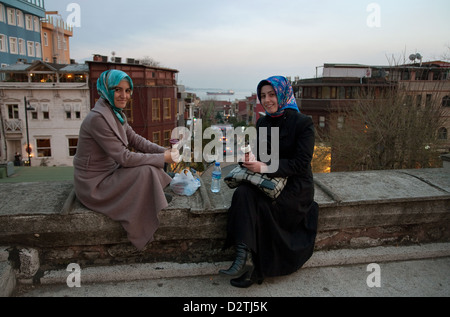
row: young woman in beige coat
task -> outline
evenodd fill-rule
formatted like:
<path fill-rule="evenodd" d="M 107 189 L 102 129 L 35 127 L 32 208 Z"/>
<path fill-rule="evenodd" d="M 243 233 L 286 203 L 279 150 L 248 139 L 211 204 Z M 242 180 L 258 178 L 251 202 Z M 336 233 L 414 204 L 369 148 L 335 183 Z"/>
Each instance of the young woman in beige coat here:
<path fill-rule="evenodd" d="M 163 190 L 170 183 L 171 179 L 163 170 L 165 163 L 173 163 L 178 154 L 151 142 L 135 133 L 133 129 L 128 125 L 125 115 L 122 111 L 130 100 L 133 89 L 133 82 L 127 74 L 118 70 L 110 70 L 101 74 L 97 82 L 97 88 L 101 97 L 81 125 L 77 150 L 74 160 L 74 184 L 77 197 L 86 207 L 94 211 L 99 212 L 122 224 L 127 233 L 129 241 L 138 249 L 142 250 L 147 244 L 153 240 L 153 236 L 159 225 L 158 212 L 169 206 Z M 133 148 L 137 152 L 133 152 L 128 149 Z"/>

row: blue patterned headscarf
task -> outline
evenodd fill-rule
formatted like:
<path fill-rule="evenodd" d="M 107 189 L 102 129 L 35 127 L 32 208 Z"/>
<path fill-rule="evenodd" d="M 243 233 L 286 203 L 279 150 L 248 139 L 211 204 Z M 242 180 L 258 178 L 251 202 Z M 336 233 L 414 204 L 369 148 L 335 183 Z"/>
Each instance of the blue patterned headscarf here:
<path fill-rule="evenodd" d="M 132 80 L 125 72 L 118 70 L 109 70 L 102 73 L 97 81 L 97 90 L 101 97 L 108 101 L 109 104 L 113 110 L 120 122 L 123 124 L 126 123 L 122 114 L 122 109 L 116 107 L 114 103 L 114 97 L 115 89 L 122 80 L 125 79 L 129 82 L 131 90 L 133 90 L 133 84 Z"/>
<path fill-rule="evenodd" d="M 274 76 L 262 81 L 258 85 L 257 90 L 257 94 L 260 101 L 261 101 L 261 90 L 263 86 L 270 84 L 273 88 L 277 96 L 278 102 L 279 107 L 277 113 L 270 114 L 266 112 L 267 115 L 273 117 L 278 117 L 283 115 L 286 109 L 293 109 L 299 112 L 299 109 L 297 105 L 292 86 L 286 78 L 282 76 Z"/>

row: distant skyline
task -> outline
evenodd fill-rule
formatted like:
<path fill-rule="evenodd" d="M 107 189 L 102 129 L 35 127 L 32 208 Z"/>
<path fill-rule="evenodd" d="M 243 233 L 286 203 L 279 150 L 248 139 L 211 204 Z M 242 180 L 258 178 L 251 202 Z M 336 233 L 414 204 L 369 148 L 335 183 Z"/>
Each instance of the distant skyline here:
<path fill-rule="evenodd" d="M 412 53 L 420 53 L 425 61 L 439 60 L 449 56 L 450 38 L 450 2 L 443 0 L 420 1 L 414 0 L 376 1 L 354 0 L 322 0 L 318 1 L 288 0 L 269 1 L 265 0 L 173 0 L 87 1 L 45 0 L 46 11 L 58 11 L 61 17 L 75 25 L 74 35 L 71 39 L 71 58 L 80 63 L 91 59 L 95 53 L 111 57 L 114 50 L 117 57 L 141 59 L 147 56 L 159 62 L 161 66 L 179 70 L 178 83 L 193 88 L 247 89 L 255 92 L 258 81 L 273 75 L 307 78 L 315 77 L 317 68 L 326 63 L 347 63 L 377 65 L 389 65 L 393 59 L 401 63 Z M 321 67 L 317 72 L 321 76 Z"/>

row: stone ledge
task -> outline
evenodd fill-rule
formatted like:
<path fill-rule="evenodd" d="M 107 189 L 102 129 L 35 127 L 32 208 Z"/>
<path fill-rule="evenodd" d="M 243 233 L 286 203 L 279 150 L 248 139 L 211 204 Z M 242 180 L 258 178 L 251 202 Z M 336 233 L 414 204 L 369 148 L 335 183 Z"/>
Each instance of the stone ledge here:
<path fill-rule="evenodd" d="M 207 190 L 210 184 L 207 176 L 202 182 L 202 187 L 191 197 L 175 196 L 169 207 L 159 213 L 161 224 L 152 243 L 142 252 L 138 252 L 127 240 L 125 231 L 119 224 L 102 215 L 86 209 L 74 198 L 72 182 L 13 184 L 0 184 L 0 245 L 7 245 L 18 248 L 29 247 L 38 249 L 42 266 L 46 268 L 62 266 L 72 262 L 87 265 L 142 262 L 150 263 L 172 261 L 183 263 L 221 261 L 229 259 L 230 254 L 221 250 L 225 235 L 227 212 L 233 191 L 225 187 L 220 194 L 214 194 Z M 450 241 L 450 169 L 426 169 L 422 170 L 412 170 L 315 174 L 316 200 L 320 205 L 319 228 L 316 250 L 343 248 L 362 248 L 370 246 L 441 242 Z"/>
<path fill-rule="evenodd" d="M 198 263 L 183 263 L 161 262 L 159 263 L 142 263 L 130 265 L 122 265 L 95 267 L 89 267 L 82 270 L 83 278 L 83 283 L 118 283 L 118 282 L 168 278 L 200 276 L 205 275 L 216 275 L 220 268 L 229 266 L 230 262 L 224 262 L 208 263 L 204 262 Z M 438 243 L 416 246 L 408 246 L 400 248 L 396 247 L 377 247 L 361 249 L 344 249 L 325 251 L 318 251 L 313 254 L 311 258 L 302 268 L 306 268 L 353 265 L 364 263 L 384 263 L 394 261 L 403 261 L 425 259 L 432 259 L 450 256 L 450 243 Z M 68 273 L 66 269 L 60 270 L 52 270 L 46 271 L 40 279 L 40 284 L 44 285 L 61 284 L 66 283 Z"/>

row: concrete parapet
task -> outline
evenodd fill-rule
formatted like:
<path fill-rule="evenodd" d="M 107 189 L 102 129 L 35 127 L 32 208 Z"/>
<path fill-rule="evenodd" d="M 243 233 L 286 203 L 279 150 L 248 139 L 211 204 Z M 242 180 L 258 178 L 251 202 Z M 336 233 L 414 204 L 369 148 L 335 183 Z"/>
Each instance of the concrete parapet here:
<path fill-rule="evenodd" d="M 206 172 L 199 190 L 191 197 L 175 196 L 168 207 L 159 214 L 161 224 L 152 243 L 142 252 L 137 251 L 128 241 L 124 230 L 119 224 L 100 214 L 87 209 L 78 202 L 73 194 L 73 184 L 68 182 L 0 184 L 0 245 L 7 245 L 18 250 L 32 248 L 39 251 L 41 270 L 66 267 L 70 262 L 85 266 L 106 265 L 112 264 L 174 262 L 182 263 L 217 262 L 231 259 L 231 253 L 222 251 L 228 210 L 233 192 L 223 184 L 223 189 L 219 195 L 209 192 L 210 178 Z M 316 200 L 320 205 L 319 226 L 316 249 L 321 250 L 344 248 L 359 248 L 390 245 L 404 245 L 450 241 L 450 169 L 435 169 L 380 171 L 320 174 L 315 174 L 316 190 Z M 224 167 L 224 175 L 231 167 Z"/>
<path fill-rule="evenodd" d="M 7 247 L 0 246 L 0 297 L 9 297 L 13 292 L 15 288 L 16 284 L 16 278 L 15 273 L 11 264 L 9 261 L 9 252 Z"/>

